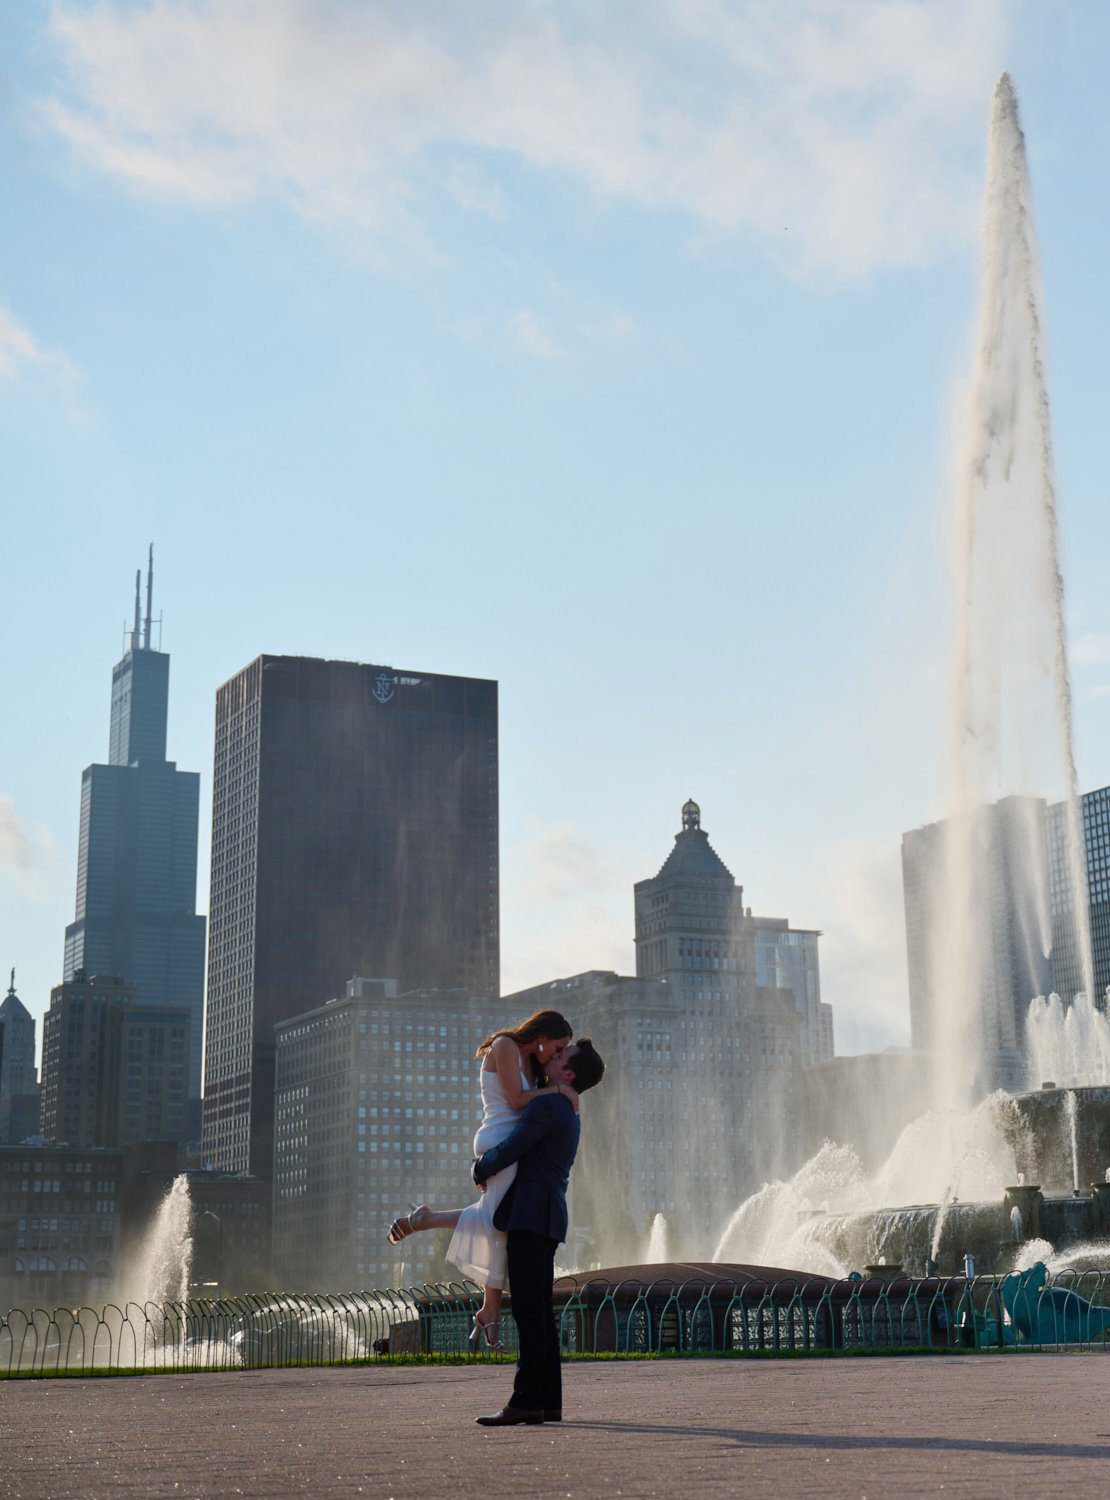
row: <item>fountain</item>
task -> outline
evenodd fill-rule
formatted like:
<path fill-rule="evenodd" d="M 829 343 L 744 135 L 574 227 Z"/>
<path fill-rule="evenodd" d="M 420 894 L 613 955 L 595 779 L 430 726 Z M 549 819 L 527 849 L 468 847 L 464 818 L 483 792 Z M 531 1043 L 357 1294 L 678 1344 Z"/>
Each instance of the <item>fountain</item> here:
<path fill-rule="evenodd" d="M 667 1225 L 665 1217 L 660 1211 L 654 1215 L 651 1225 L 644 1257 L 644 1264 L 664 1264 L 667 1260 Z"/>
<path fill-rule="evenodd" d="M 1072 1005 L 1064 1006 L 1056 994 L 1034 998 L 1029 1010 L 1026 1023 L 1026 1046 L 1030 1064 L 1029 1083 L 1034 1088 L 1043 1080 L 1057 1080 L 1067 1087 L 1094 1086 L 1110 1082 L 1110 1016 L 1095 1007 L 1085 994 L 1078 995 Z"/>
<path fill-rule="evenodd" d="M 791 1178 L 766 1185 L 732 1213 L 714 1258 L 839 1274 L 881 1259 L 957 1270 L 966 1259 L 987 1269 L 1036 1245 L 1041 1261 L 1081 1242 L 1097 1247 L 1102 1215 L 1097 1193 L 1081 1199 L 1082 1168 L 1091 1180 L 1110 1157 L 1110 1020 L 1085 998 L 1094 994 L 1085 857 L 1074 754 L 1048 397 L 1045 382 L 1038 260 L 1023 136 L 1012 81 L 1004 73 L 995 88 L 991 114 L 978 351 L 968 396 L 956 518 L 956 635 L 952 674 L 948 786 L 936 898 L 929 931 L 930 1111 L 906 1128 L 884 1166 L 868 1174 L 853 1151 L 828 1143 Z M 1047 977 L 1054 943 L 1077 955 L 1085 991 L 1068 1006 L 1055 996 L 1032 998 Z M 1039 1089 L 1017 1097 L 997 1090 L 1025 1053 L 1039 1080 L 1062 1079 L 1070 1092 Z M 1048 799 L 1066 866 L 1062 898 L 1050 901 Z M 1010 970 L 1000 963 L 995 930 L 1000 905 L 1009 913 Z M 1024 993 L 1011 977 L 1029 975 Z"/>
<path fill-rule="evenodd" d="M 192 1213 L 187 1176 L 178 1175 L 165 1194 L 147 1231 L 121 1277 L 120 1299 L 124 1302 L 147 1303 L 184 1302 L 188 1299 L 192 1251 Z"/>

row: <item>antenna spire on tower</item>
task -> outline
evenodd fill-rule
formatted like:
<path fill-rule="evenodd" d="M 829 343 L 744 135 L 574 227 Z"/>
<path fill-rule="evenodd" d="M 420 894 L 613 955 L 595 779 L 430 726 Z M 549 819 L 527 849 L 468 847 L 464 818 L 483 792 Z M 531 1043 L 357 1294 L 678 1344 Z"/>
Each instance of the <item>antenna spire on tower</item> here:
<path fill-rule="evenodd" d="M 152 599 L 153 571 L 153 542 L 149 544 L 146 602 L 143 648 L 149 650 L 151 647 Z"/>
<path fill-rule="evenodd" d="M 135 582 L 134 621 L 131 639 L 131 651 L 138 649 L 140 644 L 140 624 L 141 602 L 140 596 L 141 584 L 141 570 L 137 570 Z"/>

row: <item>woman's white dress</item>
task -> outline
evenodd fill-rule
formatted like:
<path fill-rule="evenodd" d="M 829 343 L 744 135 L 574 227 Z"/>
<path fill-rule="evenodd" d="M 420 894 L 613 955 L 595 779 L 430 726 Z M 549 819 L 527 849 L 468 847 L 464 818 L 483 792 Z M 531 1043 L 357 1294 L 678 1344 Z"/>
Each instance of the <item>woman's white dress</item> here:
<path fill-rule="evenodd" d="M 466 1276 L 484 1286 L 503 1288 L 507 1284 L 506 1234 L 493 1226 L 493 1214 L 516 1175 L 517 1165 L 513 1163 L 487 1180 L 486 1189 L 475 1203 L 462 1210 L 445 1257 Z M 497 1072 L 486 1069 L 483 1062 L 479 1080 L 484 1115 L 472 1143 L 475 1157 L 504 1141 L 518 1122 L 519 1112 L 509 1103 Z M 529 1089 L 530 1085 L 522 1071 L 522 1088 Z"/>

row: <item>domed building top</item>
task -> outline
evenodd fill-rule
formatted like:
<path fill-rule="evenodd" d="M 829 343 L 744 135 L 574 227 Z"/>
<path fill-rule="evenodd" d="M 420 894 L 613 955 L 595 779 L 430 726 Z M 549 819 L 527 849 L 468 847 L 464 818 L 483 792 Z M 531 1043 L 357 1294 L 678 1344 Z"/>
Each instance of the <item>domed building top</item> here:
<path fill-rule="evenodd" d="M 676 877 L 684 879 L 726 880 L 731 885 L 735 883 L 732 874 L 709 844 L 707 833 L 701 827 L 701 814 L 699 805 L 691 798 L 682 807 L 682 829 L 675 837 L 675 845 L 655 878 Z"/>

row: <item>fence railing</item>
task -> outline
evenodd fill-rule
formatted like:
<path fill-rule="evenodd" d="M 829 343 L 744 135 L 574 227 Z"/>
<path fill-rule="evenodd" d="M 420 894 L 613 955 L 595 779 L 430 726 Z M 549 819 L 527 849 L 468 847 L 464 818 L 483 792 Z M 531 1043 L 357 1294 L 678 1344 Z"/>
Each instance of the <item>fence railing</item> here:
<path fill-rule="evenodd" d="M 576 1278 L 556 1303 L 562 1348 L 567 1355 L 818 1354 L 843 1351 L 978 1349 L 1110 1349 L 1110 1273 L 1073 1271 L 1050 1276 L 1038 1265 L 1032 1271 L 1001 1276 L 882 1280 L 812 1278 L 712 1280 L 702 1274 L 683 1282 Z M 482 1292 L 470 1282 L 339 1295 L 265 1295 L 31 1311 L 13 1310 L 0 1319 L 0 1377 L 154 1370 L 190 1371 L 391 1361 L 413 1356 L 459 1357 L 470 1353 L 468 1337 Z M 516 1352 L 516 1332 L 507 1303 L 500 1334 L 509 1355 Z M 491 1357 L 484 1345 L 477 1357 Z"/>

